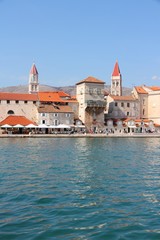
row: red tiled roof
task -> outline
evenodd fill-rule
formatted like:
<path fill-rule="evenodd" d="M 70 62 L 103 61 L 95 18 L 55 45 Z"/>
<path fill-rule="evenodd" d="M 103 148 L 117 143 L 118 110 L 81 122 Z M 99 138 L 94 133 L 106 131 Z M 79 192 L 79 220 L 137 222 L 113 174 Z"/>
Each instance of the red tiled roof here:
<path fill-rule="evenodd" d="M 25 101 L 23 100 L 32 101 L 38 101 L 38 97 L 37 94 L 27 94 L 23 93 L 25 94 L 21 93 L 12 93 L 0 92 L 0 100 L 18 100 Z"/>
<path fill-rule="evenodd" d="M 58 93 L 60 97 L 70 97 L 70 95 L 62 91 L 58 91 L 57 93 Z"/>
<path fill-rule="evenodd" d="M 61 99 L 59 93 L 57 92 L 38 92 L 39 101 L 42 102 L 63 102 L 65 101 Z"/>
<path fill-rule="evenodd" d="M 73 113 L 73 111 L 71 107 L 67 105 L 61 106 L 63 105 L 57 105 L 59 106 L 53 105 L 42 105 L 38 108 L 38 112 L 41 113 L 55 113 L 53 112 L 59 113 L 57 112 L 62 113 Z"/>
<path fill-rule="evenodd" d="M 32 124 L 37 125 L 32 121 L 23 116 L 16 116 L 10 115 L 12 116 L 9 116 L 2 121 L 0 122 L 0 126 L 3 126 L 1 125 L 7 124 L 13 126 L 19 124 L 23 125 L 24 126 L 29 125 L 27 124 Z"/>
<path fill-rule="evenodd" d="M 113 76 L 120 76 L 121 75 L 118 63 L 118 61 L 116 61 L 112 75 Z"/>
<path fill-rule="evenodd" d="M 133 101 L 136 99 L 132 96 L 119 96 L 113 95 L 109 95 L 113 100 L 118 101 Z"/>
<path fill-rule="evenodd" d="M 34 63 L 31 68 L 30 73 L 31 74 L 35 75 L 38 74 L 37 68 L 36 67 Z"/>
<path fill-rule="evenodd" d="M 149 94 L 147 92 L 143 87 L 139 86 L 135 86 L 136 91 L 140 94 Z"/>
<path fill-rule="evenodd" d="M 152 90 L 155 91 L 160 91 L 160 87 L 158 86 L 153 86 L 149 88 Z"/>
<path fill-rule="evenodd" d="M 105 82 L 101 80 L 95 78 L 91 76 L 89 76 L 89 77 L 77 83 L 76 85 L 83 83 L 93 83 L 104 84 Z"/>

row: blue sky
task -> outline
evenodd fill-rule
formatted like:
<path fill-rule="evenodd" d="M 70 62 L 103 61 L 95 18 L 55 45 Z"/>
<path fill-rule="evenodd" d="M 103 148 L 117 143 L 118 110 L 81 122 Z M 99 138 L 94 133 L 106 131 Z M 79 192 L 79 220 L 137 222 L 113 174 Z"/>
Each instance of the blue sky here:
<path fill-rule="evenodd" d="M 111 76 L 115 62 L 118 60 L 123 80 L 123 86 L 130 87 L 137 85 L 160 85 L 160 0 L 0 0 L 0 87 L 20 85 L 28 84 L 28 78 L 30 69 L 33 62 L 36 64 L 39 74 L 39 83 L 54 86 L 64 86 L 73 85 L 77 82 L 89 76 L 93 76 L 110 84 Z"/>

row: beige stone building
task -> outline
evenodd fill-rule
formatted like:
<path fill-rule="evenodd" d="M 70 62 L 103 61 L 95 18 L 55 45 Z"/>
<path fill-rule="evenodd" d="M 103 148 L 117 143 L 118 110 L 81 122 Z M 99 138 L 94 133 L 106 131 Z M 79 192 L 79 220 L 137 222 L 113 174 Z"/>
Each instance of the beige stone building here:
<path fill-rule="evenodd" d="M 104 81 L 99 80 L 93 77 L 89 77 L 81 81 L 76 84 L 76 94 L 77 100 L 79 103 L 79 114 L 78 116 L 80 120 L 84 123 L 87 129 L 88 130 L 92 129 L 92 131 L 97 131 L 102 128 L 104 127 L 104 111 L 106 104 L 104 100 Z"/>
<path fill-rule="evenodd" d="M 33 122 L 37 122 L 38 120 L 38 113 L 37 109 L 38 103 L 38 99 L 37 95 L 33 94 L 10 93 L 0 92 L 0 122 L 8 116 L 11 115 L 24 116 L 29 119 L 33 121 Z"/>
<path fill-rule="evenodd" d="M 155 123 L 160 124 L 160 87 L 155 86 L 149 87 L 144 85 L 142 86 L 138 86 L 133 88 L 133 92 L 134 96 L 138 99 L 139 105 L 139 118 L 142 119 L 149 119 L 153 121 Z"/>
<path fill-rule="evenodd" d="M 107 104 L 105 118 L 105 122 L 109 119 L 122 119 L 129 118 L 136 119 L 139 115 L 139 104 L 137 98 L 136 100 L 134 96 L 120 96 L 108 95 L 107 100 Z"/>

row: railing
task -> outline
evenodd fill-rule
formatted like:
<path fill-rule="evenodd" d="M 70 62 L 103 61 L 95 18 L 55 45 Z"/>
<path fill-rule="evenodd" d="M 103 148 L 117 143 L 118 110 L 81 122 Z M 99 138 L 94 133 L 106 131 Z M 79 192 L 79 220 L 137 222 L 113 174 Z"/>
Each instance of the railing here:
<path fill-rule="evenodd" d="M 91 100 L 87 100 L 89 101 L 86 101 L 86 106 L 89 107 L 106 107 L 106 102 L 104 101 L 99 100 L 95 101 Z"/>

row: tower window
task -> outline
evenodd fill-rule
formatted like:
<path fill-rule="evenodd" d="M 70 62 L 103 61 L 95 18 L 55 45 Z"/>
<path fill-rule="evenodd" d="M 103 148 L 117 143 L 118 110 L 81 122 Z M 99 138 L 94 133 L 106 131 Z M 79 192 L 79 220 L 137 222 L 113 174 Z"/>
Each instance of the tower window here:
<path fill-rule="evenodd" d="M 143 116 L 145 113 L 145 109 L 143 109 Z"/>
<path fill-rule="evenodd" d="M 6 113 L 10 115 L 14 114 L 14 111 L 13 110 L 10 110 Z"/>

